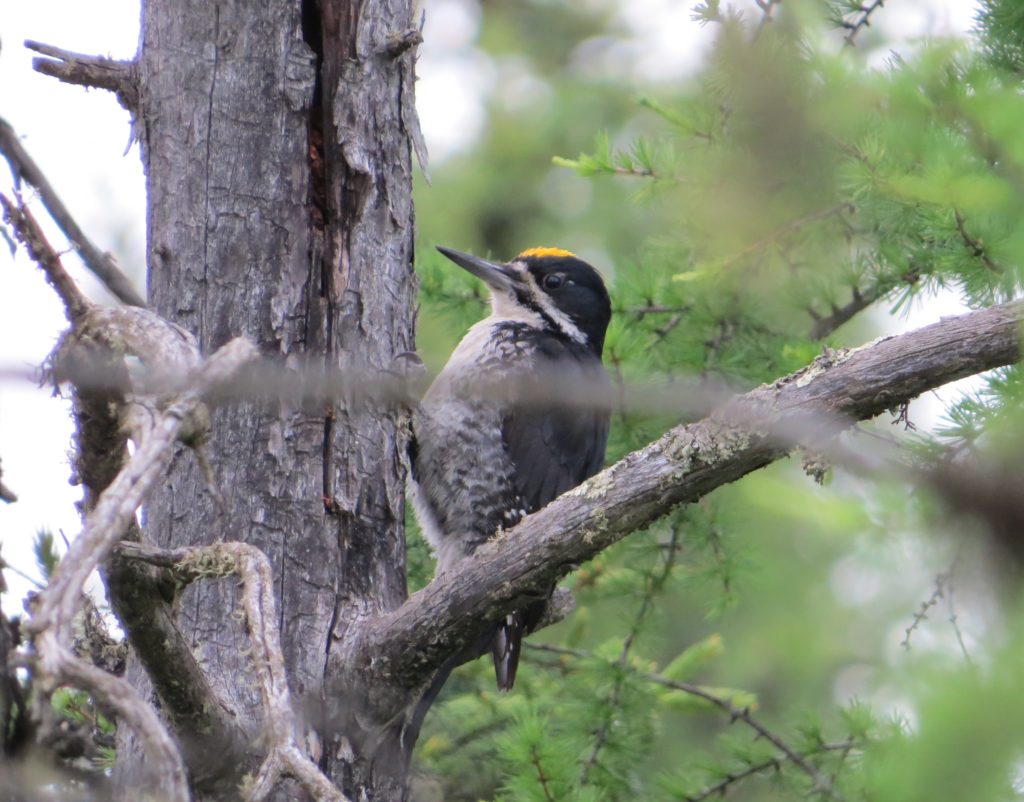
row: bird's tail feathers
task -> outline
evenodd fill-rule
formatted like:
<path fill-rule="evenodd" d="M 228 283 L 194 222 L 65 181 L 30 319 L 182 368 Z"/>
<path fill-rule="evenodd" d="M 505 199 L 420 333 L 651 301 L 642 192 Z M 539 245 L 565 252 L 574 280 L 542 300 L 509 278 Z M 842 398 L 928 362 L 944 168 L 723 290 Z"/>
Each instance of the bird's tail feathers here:
<path fill-rule="evenodd" d="M 516 610 L 506 616 L 505 620 L 499 624 L 492 645 L 492 652 L 498 690 L 505 692 L 510 691 L 514 684 L 520 657 L 522 640 L 525 633 L 525 617 L 522 611 Z"/>

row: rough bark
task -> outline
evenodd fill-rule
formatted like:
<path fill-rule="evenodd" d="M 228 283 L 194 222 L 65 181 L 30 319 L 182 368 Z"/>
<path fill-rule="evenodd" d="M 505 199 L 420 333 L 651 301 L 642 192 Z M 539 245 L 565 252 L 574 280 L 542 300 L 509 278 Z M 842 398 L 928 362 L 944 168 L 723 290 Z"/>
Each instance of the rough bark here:
<path fill-rule="evenodd" d="M 195 334 L 205 354 L 236 335 L 247 336 L 284 365 L 354 363 L 387 370 L 398 353 L 412 350 L 412 225 L 410 148 L 405 126 L 411 118 L 412 52 L 395 53 L 388 43 L 413 26 L 409 1 L 237 3 L 151 0 L 143 5 L 142 42 L 138 63 L 138 124 L 147 176 L 149 298 L 152 308 Z M 404 601 L 403 471 L 399 458 L 400 412 L 392 409 L 335 411 L 321 404 L 299 408 L 251 402 L 217 411 L 207 449 L 225 508 L 219 513 L 193 460 L 178 459 L 146 511 L 145 532 L 152 543 L 171 548 L 237 539 L 260 548 L 271 560 L 279 606 L 281 639 L 293 695 L 309 710 L 320 709 L 325 677 L 331 674 L 333 691 L 358 703 L 335 711 L 335 739 L 324 744 L 324 766 L 349 796 L 396 800 L 403 794 L 404 767 L 380 764 L 379 756 L 396 754 L 389 746 L 371 753 L 367 733 L 381 728 L 354 683 L 348 640 L 352 625 Z M 180 599 L 180 624 L 218 696 L 253 738 L 258 734 L 260 697 L 247 663 L 245 634 L 230 613 L 239 603 L 234 582 L 221 580 L 192 585 Z M 130 735 L 122 732 L 118 783 L 128 798 L 141 759 Z M 149 685 L 136 659 L 128 674 L 141 688 Z M 303 797 L 292 786 L 280 798 Z"/>

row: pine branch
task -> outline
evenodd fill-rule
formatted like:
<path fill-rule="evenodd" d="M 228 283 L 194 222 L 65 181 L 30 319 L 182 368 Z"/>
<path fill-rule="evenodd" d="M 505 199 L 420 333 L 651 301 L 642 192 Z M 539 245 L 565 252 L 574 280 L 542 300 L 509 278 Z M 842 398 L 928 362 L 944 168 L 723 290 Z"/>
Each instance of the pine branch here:
<path fill-rule="evenodd" d="M 731 772 L 718 782 L 705 788 L 697 793 L 686 796 L 683 802 L 701 802 L 713 796 L 723 796 L 730 787 L 748 778 L 770 769 L 778 771 L 783 763 L 790 759 L 783 753 L 752 764 L 745 769 L 737 772 Z M 824 743 L 812 750 L 800 754 L 805 758 L 828 752 L 835 751 L 847 752 L 857 744 L 851 738 L 841 742 L 833 743 Z"/>
<path fill-rule="evenodd" d="M 577 566 L 633 531 L 651 523 L 679 504 L 690 502 L 784 456 L 795 443 L 818 444 L 857 421 L 867 419 L 928 390 L 975 373 L 1016 362 L 1020 355 L 1018 327 L 1024 315 L 1024 304 L 1012 303 L 945 320 L 920 330 L 847 351 L 830 352 L 805 369 L 735 399 L 702 421 L 674 429 L 524 520 L 412 596 L 401 607 L 367 624 L 362 659 L 367 671 L 379 672 L 389 680 L 414 689 L 452 654 L 461 650 L 477 633 L 478 621 L 496 620 L 527 597 L 540 593 Z"/>
<path fill-rule="evenodd" d="M 641 603 L 627 633 L 617 663 L 619 671 L 608 700 L 606 719 L 594 734 L 594 741 L 591 752 L 583 766 L 580 777 L 580 785 L 588 785 L 590 773 L 597 764 L 599 753 L 607 741 L 612 721 L 620 704 L 625 672 L 628 666 L 628 657 L 642 624 L 651 608 L 655 596 L 664 586 L 670 575 L 675 563 L 678 552 L 676 548 L 680 534 L 678 524 L 672 521 L 670 541 L 665 551 L 661 571 L 656 575 L 648 574 L 645 579 L 645 588 Z"/>
<path fill-rule="evenodd" d="M 954 209 L 954 215 L 958 232 L 959 232 L 964 243 L 971 252 L 974 257 L 980 260 L 985 267 L 991 272 L 995 274 L 1000 275 L 1004 272 L 1001 266 L 991 258 L 981 241 L 968 233 L 965 227 L 965 221 L 962 215 L 959 211 Z"/>
<path fill-rule="evenodd" d="M 833 788 L 833 783 L 806 759 L 821 749 L 803 754 L 787 743 L 787 741 L 752 715 L 749 709 L 736 707 L 728 698 L 716 694 L 698 685 L 677 681 L 652 672 L 633 671 L 637 677 L 661 686 L 684 692 L 708 702 L 729 715 L 730 721 L 741 721 L 754 731 L 758 736 L 770 742 L 781 752 L 781 756 L 772 760 L 771 764 L 784 760 L 789 761 L 799 768 L 815 782 L 814 791 L 825 794 L 836 800 L 842 799 Z M 586 660 L 597 659 L 595 655 L 586 651 L 554 646 L 550 644 L 527 644 L 527 649 L 549 652 Z"/>
<path fill-rule="evenodd" d="M 826 316 L 819 315 L 813 308 L 808 308 L 808 312 L 814 321 L 809 337 L 815 341 L 823 339 L 828 336 L 884 295 L 879 285 L 875 284 L 862 292 L 856 285 L 852 289 L 852 298 L 848 303 L 842 306 L 831 305 L 831 312 Z"/>
<path fill-rule="evenodd" d="M 548 779 L 543 769 L 537 749 L 535 745 L 531 745 L 530 750 L 530 755 L 531 763 L 534 768 L 546 802 L 557 802 L 551 791 Z"/>
<path fill-rule="evenodd" d="M 885 0 L 873 0 L 872 2 L 861 6 L 855 19 L 851 22 L 844 22 L 843 27 L 847 29 L 847 33 L 844 37 L 844 47 L 850 47 L 854 46 L 854 41 L 858 33 L 863 29 L 871 25 L 870 17 L 878 9 L 884 6 Z"/>

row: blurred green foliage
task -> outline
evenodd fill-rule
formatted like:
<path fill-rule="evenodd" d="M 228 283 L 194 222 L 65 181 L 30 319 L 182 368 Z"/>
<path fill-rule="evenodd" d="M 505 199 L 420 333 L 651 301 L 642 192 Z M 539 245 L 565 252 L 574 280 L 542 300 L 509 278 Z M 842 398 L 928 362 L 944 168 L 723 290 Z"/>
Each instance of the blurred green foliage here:
<path fill-rule="evenodd" d="M 827 346 L 855 345 L 901 325 L 901 316 L 954 296 L 973 309 L 1020 296 L 1024 258 L 1024 38 L 1024 1 L 983 0 L 975 40 L 926 42 L 875 67 L 863 46 L 885 44 L 866 23 L 887 13 L 880 3 L 792 0 L 739 14 L 725 2 L 694 3 L 694 19 L 714 28 L 715 43 L 697 75 L 675 85 L 642 86 L 581 60 L 602 55 L 591 43 L 625 36 L 611 3 L 524 2 L 483 4 L 478 44 L 498 64 L 512 60 L 538 80 L 536 102 L 512 111 L 493 101 L 483 137 L 473 148 L 433 168 L 433 185 L 417 187 L 422 293 L 420 348 L 437 368 L 466 328 L 485 313 L 486 297 L 479 284 L 432 253 L 440 243 L 503 259 L 533 245 L 562 245 L 594 260 L 610 279 L 615 313 L 604 356 L 610 373 L 625 389 L 632 382 L 697 377 L 745 388 L 801 368 Z M 568 577 L 579 607 L 566 621 L 531 637 L 514 693 L 498 696 L 488 660 L 456 671 L 427 721 L 416 753 L 416 800 L 699 800 L 703 799 L 996 800 L 1019 798 L 1023 738 L 1015 688 L 1024 645 L 1007 553 L 984 525 L 986 509 L 964 519 L 920 478 L 936 465 L 967 473 L 996 459 L 1009 494 L 1018 493 L 1024 424 L 1020 370 L 994 371 L 957 399 L 947 392 L 944 423 L 914 431 L 919 406 L 849 436 L 859 449 L 873 450 L 894 469 L 872 478 L 838 467 L 807 471 L 830 480 L 820 487 L 801 470 L 799 455 L 722 490 L 610 549 Z M 682 417 L 655 417 L 627 405 L 614 418 L 608 461 L 641 446 Z M 411 526 L 410 575 L 415 588 L 431 577 L 430 555 Z"/>

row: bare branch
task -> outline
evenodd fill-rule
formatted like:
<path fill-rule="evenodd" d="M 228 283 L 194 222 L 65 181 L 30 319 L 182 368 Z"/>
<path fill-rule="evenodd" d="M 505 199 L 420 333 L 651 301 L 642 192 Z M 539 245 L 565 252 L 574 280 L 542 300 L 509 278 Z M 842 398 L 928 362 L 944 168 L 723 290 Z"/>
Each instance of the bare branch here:
<path fill-rule="evenodd" d="M 108 90 L 115 93 L 121 105 L 134 115 L 139 107 L 139 90 L 134 61 L 119 61 L 104 57 L 76 53 L 43 43 L 26 39 L 24 45 L 28 49 L 41 54 L 47 58 L 34 58 L 32 64 L 35 70 L 66 83 Z"/>
<path fill-rule="evenodd" d="M 965 245 L 971 252 L 974 257 L 979 259 L 986 268 L 991 272 L 997 274 L 1001 274 L 1004 272 L 1001 266 L 992 259 L 981 240 L 970 235 L 966 229 L 965 225 L 965 221 L 959 210 L 954 210 L 954 216 L 957 228 Z"/>
<path fill-rule="evenodd" d="M 848 303 L 840 307 L 833 304 L 829 315 L 821 316 L 812 309 L 807 309 L 815 321 L 809 335 L 811 340 L 822 340 L 884 295 L 879 286 L 875 285 L 863 291 L 854 285 L 852 292 L 852 298 Z"/>
<path fill-rule="evenodd" d="M 254 781 L 246 790 L 246 799 L 256 802 L 267 798 L 280 778 L 286 776 L 296 779 L 313 798 L 333 802 L 347 802 L 346 798 L 323 774 L 298 745 L 297 723 L 288 685 L 284 659 L 280 645 L 271 566 L 265 554 L 249 544 L 234 542 L 201 547 L 165 550 L 134 543 L 121 543 L 117 552 L 124 557 L 171 569 L 184 581 L 235 574 L 242 578 L 242 603 L 252 642 L 253 665 L 258 678 L 269 743 L 268 753 Z"/>
<path fill-rule="evenodd" d="M 72 322 L 80 321 L 92 305 L 81 292 L 68 274 L 56 252 L 46 239 L 34 218 L 18 197 L 16 204 L 4 195 L 0 195 L 0 202 L 4 210 L 4 220 L 14 228 L 16 237 L 26 248 L 30 256 L 44 272 L 45 276 L 64 304 L 68 318 Z M 2 137 L 3 126 L 0 120 L 0 137 Z"/>
<path fill-rule="evenodd" d="M 650 445 L 628 456 L 484 546 L 410 598 L 401 608 L 379 618 L 366 634 L 363 659 L 368 669 L 386 674 L 391 681 L 413 687 L 474 637 L 476 622 L 496 619 L 613 543 L 683 503 L 689 503 L 785 455 L 794 441 L 781 442 L 778 433 L 792 429 L 813 442 L 830 437 L 856 420 L 868 419 L 929 389 L 1019 359 L 1018 326 L 1024 314 L 1024 306 L 1016 302 L 945 320 L 926 328 L 850 350 L 829 353 L 804 370 L 737 398 L 701 422 L 674 428 Z M 768 415 L 774 425 L 763 425 Z"/>
<path fill-rule="evenodd" d="M 43 173 L 22 146 L 12 126 L 0 117 L 0 152 L 6 159 L 17 180 L 25 180 L 38 192 L 44 206 L 63 232 L 74 245 L 87 268 L 122 302 L 131 306 L 146 307 L 145 301 L 108 253 L 101 252 L 97 246 L 91 242 L 69 212 Z"/>
<path fill-rule="evenodd" d="M 32 636 L 35 658 L 30 662 L 34 672 L 35 711 L 47 710 L 46 698 L 61 684 L 69 683 L 87 690 L 139 733 L 160 792 L 169 800 L 188 800 L 188 790 L 185 768 L 176 745 L 153 708 L 129 684 L 74 657 L 67 647 L 71 640 L 71 625 L 86 578 L 106 559 L 134 517 L 135 512 L 161 476 L 172 457 L 174 443 L 202 402 L 202 397 L 231 376 L 255 354 L 255 348 L 241 337 L 228 343 L 196 370 L 191 388 L 165 410 L 131 459 L 100 497 L 88 517 L 84 530 L 70 545 L 67 555 L 58 565 L 47 588 L 39 596 L 25 631 Z"/>

